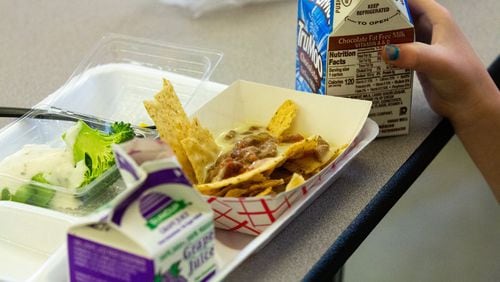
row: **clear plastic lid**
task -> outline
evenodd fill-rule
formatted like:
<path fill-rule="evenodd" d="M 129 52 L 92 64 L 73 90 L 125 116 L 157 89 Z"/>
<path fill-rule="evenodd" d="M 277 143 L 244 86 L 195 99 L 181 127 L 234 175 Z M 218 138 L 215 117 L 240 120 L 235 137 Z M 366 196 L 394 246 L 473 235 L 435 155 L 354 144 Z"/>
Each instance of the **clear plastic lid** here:
<path fill-rule="evenodd" d="M 184 107 L 188 108 L 191 101 L 197 92 L 203 82 L 207 80 L 223 55 L 219 52 L 199 49 L 114 34 L 110 34 L 102 38 L 92 52 L 82 61 L 73 74 L 63 86 L 31 112 L 0 130 L 0 200 L 13 200 L 56 210 L 75 215 L 84 215 L 94 211 L 108 202 L 125 189 L 115 166 L 111 168 L 88 184 L 78 187 L 69 184 L 68 180 L 56 181 L 56 176 L 34 174 L 35 169 L 46 171 L 48 167 L 53 167 L 55 172 L 63 171 L 62 175 L 74 173 L 63 162 L 68 161 L 61 156 L 61 151 L 67 146 L 62 137 L 76 124 L 75 116 L 87 122 L 92 122 L 92 126 L 104 130 L 113 121 L 122 121 L 136 125 L 140 123 L 152 123 L 143 105 L 144 100 L 151 99 L 162 87 L 164 77 L 172 82 Z M 23 154 L 34 154 L 45 160 L 22 162 Z M 96 120 L 84 116 L 94 116 Z"/>
<path fill-rule="evenodd" d="M 215 51 L 182 46 L 173 44 L 114 34 L 110 34 L 103 37 L 91 53 L 80 64 L 65 85 L 57 91 L 56 97 L 50 102 L 51 106 L 75 112 L 84 113 L 110 120 L 119 120 L 132 123 L 151 122 L 142 104 L 145 99 L 151 99 L 162 87 L 162 78 L 166 78 L 172 82 L 185 109 L 189 109 L 190 103 L 195 95 L 204 95 L 197 92 L 201 84 L 209 78 L 215 68 L 222 58 L 222 53 Z"/>

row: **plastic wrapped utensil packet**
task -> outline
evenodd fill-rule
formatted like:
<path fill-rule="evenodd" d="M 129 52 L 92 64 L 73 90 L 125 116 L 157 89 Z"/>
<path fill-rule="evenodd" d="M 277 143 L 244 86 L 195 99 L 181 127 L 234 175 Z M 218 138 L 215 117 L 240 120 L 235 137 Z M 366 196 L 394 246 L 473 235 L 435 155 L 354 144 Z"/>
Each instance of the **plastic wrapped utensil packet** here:
<path fill-rule="evenodd" d="M 159 141 L 148 139 L 137 139 L 114 147 L 116 163 L 124 180 L 128 187 L 127 192 L 121 195 L 107 217 L 99 220 L 94 220 L 71 227 L 68 232 L 68 252 L 71 281 L 88 281 L 92 280 L 121 281 L 206 281 L 215 274 L 216 266 L 214 252 L 215 236 L 212 210 L 193 188 L 184 175 L 169 147 Z"/>
<path fill-rule="evenodd" d="M 189 9 L 195 19 L 208 12 L 236 7 L 240 7 L 247 4 L 258 3 L 265 3 L 270 2 L 285 1 L 283 0 L 160 0 L 160 2 L 170 5 L 178 6 Z"/>

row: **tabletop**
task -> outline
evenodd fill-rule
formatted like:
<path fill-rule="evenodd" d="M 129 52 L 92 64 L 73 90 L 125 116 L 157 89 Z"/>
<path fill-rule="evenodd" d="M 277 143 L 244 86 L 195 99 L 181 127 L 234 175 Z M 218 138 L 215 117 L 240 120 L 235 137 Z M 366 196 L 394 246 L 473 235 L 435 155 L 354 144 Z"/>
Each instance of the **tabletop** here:
<path fill-rule="evenodd" d="M 78 64 L 100 38 L 110 32 L 148 38 L 185 45 L 220 50 L 225 55 L 209 80 L 228 85 L 238 78 L 287 88 L 294 88 L 297 11 L 297 1 L 281 1 L 249 5 L 211 12 L 196 18 L 187 10 L 166 5 L 159 1 L 128 0 L 86 1 L 0 1 L 0 105 L 31 107 L 64 84 Z M 360 219 L 361 214 L 366 213 L 383 188 L 410 157 L 442 120 L 427 105 L 420 85 L 415 78 L 413 93 L 410 134 L 403 136 L 377 139 L 352 161 L 336 182 L 299 215 L 268 244 L 249 258 L 227 277 L 227 281 L 291 281 L 325 276 L 325 263 L 332 262 L 343 263 L 356 247 L 343 245 L 363 223 Z M 486 66 L 498 55 L 499 34 L 498 1 L 492 0 L 477 2 L 462 0 L 439 1 L 449 8 Z M 4 125 L 9 121 L 4 119 L 0 125 Z M 338 248 L 348 250 L 342 253 Z"/>

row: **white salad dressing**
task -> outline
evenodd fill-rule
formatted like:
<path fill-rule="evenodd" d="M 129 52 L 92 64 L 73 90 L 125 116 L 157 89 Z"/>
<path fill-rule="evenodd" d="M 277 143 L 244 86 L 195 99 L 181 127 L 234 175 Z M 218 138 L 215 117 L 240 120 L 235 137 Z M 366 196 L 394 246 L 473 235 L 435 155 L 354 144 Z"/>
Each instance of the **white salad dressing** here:
<path fill-rule="evenodd" d="M 7 157 L 0 161 L 0 182 L 2 187 L 9 187 L 11 194 L 16 192 L 12 190 L 22 185 L 27 181 L 31 180 L 33 176 L 42 173 L 43 177 L 52 185 L 68 188 L 68 192 L 74 192 L 83 182 L 85 173 L 87 168 L 82 160 L 75 165 L 71 149 L 82 126 L 78 122 L 76 125 L 69 128 L 64 135 L 64 140 L 67 146 L 60 148 L 54 148 L 44 144 L 30 144 L 24 145 L 22 149 Z"/>
<path fill-rule="evenodd" d="M 17 182 L 17 185 L 13 183 L 16 179 L 29 180 L 34 176 L 41 173 L 46 180 L 53 185 L 65 187 L 72 191 L 79 187 L 83 181 L 85 173 L 87 169 L 83 161 L 79 162 L 74 166 L 72 152 L 64 148 L 53 148 L 47 145 L 41 144 L 27 144 L 20 150 L 4 159 L 0 163 L 0 178 L 3 185 L 12 188 L 22 185 L 23 183 Z M 10 176 L 10 177 L 1 176 L 2 174 Z M 8 185 L 9 182 L 15 185 Z"/>

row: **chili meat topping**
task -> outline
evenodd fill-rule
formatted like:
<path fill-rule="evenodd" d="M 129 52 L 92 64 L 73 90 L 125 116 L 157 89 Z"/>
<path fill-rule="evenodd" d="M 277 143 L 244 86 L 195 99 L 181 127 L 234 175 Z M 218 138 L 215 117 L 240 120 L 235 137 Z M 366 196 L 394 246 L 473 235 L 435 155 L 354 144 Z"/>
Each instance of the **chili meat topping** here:
<path fill-rule="evenodd" d="M 212 166 L 207 170 L 207 182 L 217 181 L 241 174 L 251 169 L 253 164 L 258 161 L 263 159 L 277 156 L 278 152 L 278 139 L 274 137 L 266 131 L 264 127 L 256 126 L 251 126 L 246 129 L 241 130 L 231 130 L 224 134 L 221 139 L 223 147 L 231 148 L 220 155 Z"/>

